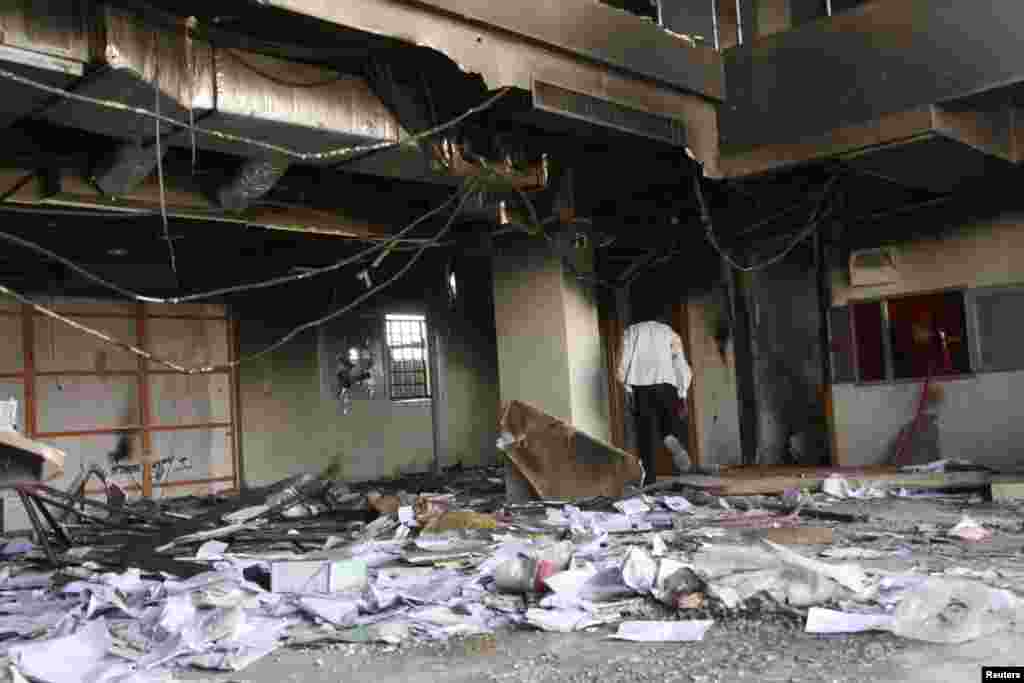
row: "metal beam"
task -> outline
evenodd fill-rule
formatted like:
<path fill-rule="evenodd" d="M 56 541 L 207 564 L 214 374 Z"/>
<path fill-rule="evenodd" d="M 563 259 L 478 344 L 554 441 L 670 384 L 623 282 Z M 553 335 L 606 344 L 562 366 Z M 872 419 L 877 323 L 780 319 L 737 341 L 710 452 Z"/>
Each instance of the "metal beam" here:
<path fill-rule="evenodd" d="M 489 0 L 420 0 L 411 3 L 392 0 L 361 1 L 340 3 L 327 0 L 270 0 L 268 4 L 379 34 L 418 39 L 436 34 L 432 24 L 438 21 L 448 23 L 451 32 L 461 29 L 474 33 L 474 41 L 495 48 L 488 35 L 499 31 L 639 77 L 711 98 L 722 99 L 724 92 L 723 72 L 719 54 L 710 47 L 694 47 L 688 41 L 642 18 L 594 0 L 561 0 L 554 2 L 496 2 Z M 396 13 L 404 14 L 410 21 L 392 24 L 385 18 Z M 446 40 L 431 45 L 443 52 L 449 47 Z M 491 52 L 490 57 L 501 62 L 501 53 Z M 697 0 L 711 6 L 712 0 Z"/>
<path fill-rule="evenodd" d="M 349 237 L 370 237 L 390 234 L 391 227 L 385 222 L 375 223 L 346 214 L 343 209 L 330 207 L 319 208 L 262 206 L 252 207 L 239 213 L 226 213 L 211 202 L 198 186 L 188 179 L 168 177 L 165 189 L 167 215 L 172 217 L 219 222 L 240 223 L 257 227 Z M 143 213 L 159 212 L 161 208 L 158 183 L 152 179 L 123 196 L 115 198 L 102 195 L 90 184 L 71 172 L 59 172 L 58 188 L 45 188 L 42 180 L 35 178 L 8 199 L 9 203 L 45 207 L 71 207 Z M 24 169 L 0 169 L 0 187 L 10 187 L 32 171 Z"/>
<path fill-rule="evenodd" d="M 766 145 L 798 143 L 806 137 L 880 118 L 891 113 L 909 110 L 1024 81 L 1024 47 L 1019 38 L 1019 27 L 1024 24 L 1024 4 L 1016 0 L 992 0 L 979 12 L 977 3 L 966 0 L 905 0 L 897 2 L 872 2 L 835 17 L 761 39 L 726 52 L 725 61 L 729 106 L 722 111 L 721 122 L 723 153 L 732 154 Z"/>
<path fill-rule="evenodd" d="M 704 165 L 708 175 L 716 175 L 718 139 L 716 101 L 724 93 L 719 54 L 710 48 L 692 48 L 652 25 L 638 29 L 639 18 L 606 7 L 595 11 L 614 13 L 615 17 L 585 36 L 595 49 L 612 36 L 656 32 L 658 45 L 669 39 L 675 44 L 669 62 L 703 60 L 700 72 L 707 72 L 707 82 L 685 83 L 678 75 L 671 78 L 675 83 L 652 79 L 649 74 L 608 63 L 648 50 L 645 41 L 616 42 L 619 58 L 586 56 L 583 47 L 560 47 L 528 35 L 522 26 L 517 34 L 494 24 L 479 23 L 488 17 L 497 22 L 497 15 L 483 14 L 469 16 L 442 11 L 440 7 L 393 0 L 267 0 L 268 5 L 376 35 L 387 36 L 441 52 L 467 72 L 480 75 L 490 90 L 511 86 L 532 93 L 535 79 L 640 110 L 669 116 L 685 123 L 688 147 Z M 493 3 L 493 12 L 514 13 L 518 22 L 555 12 L 559 17 L 555 27 L 580 39 L 581 34 L 565 24 L 569 16 L 585 17 L 560 8 L 566 4 L 583 13 L 582 3 L 598 6 L 594 0 L 573 0 L 569 3 L 533 3 L 527 10 L 519 3 Z M 501 21 L 511 21 L 513 17 L 506 16 Z"/>

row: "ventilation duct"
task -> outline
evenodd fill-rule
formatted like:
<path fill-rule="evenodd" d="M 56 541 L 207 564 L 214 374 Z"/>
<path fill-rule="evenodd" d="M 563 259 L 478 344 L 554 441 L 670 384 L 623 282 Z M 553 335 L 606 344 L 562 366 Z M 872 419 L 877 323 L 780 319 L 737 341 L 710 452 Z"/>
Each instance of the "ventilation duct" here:
<path fill-rule="evenodd" d="M 140 185 L 156 168 L 158 160 L 156 147 L 127 142 L 118 146 L 107 160 L 97 168 L 93 180 L 97 187 L 104 193 L 111 196 L 119 196 L 127 194 Z M 161 147 L 161 155 L 166 156 L 166 147 Z"/>
<path fill-rule="evenodd" d="M 208 43 L 190 38 L 184 29 L 154 29 L 129 12 L 103 6 L 90 60 L 105 67 L 92 70 L 74 90 L 85 96 L 155 110 L 182 122 L 199 121 L 202 128 L 224 134 L 268 141 L 313 156 L 328 149 L 398 140 L 402 132 L 396 120 L 362 78 L 338 74 L 325 69 L 227 49 L 213 49 Z M 70 125 L 121 139 L 148 139 L 155 134 L 156 124 L 152 119 L 66 99 L 47 111 L 44 118 L 59 125 Z M 268 150 L 240 142 L 204 135 L 176 137 L 170 144 L 202 148 L 245 157 L 266 157 Z M 314 157 L 308 163 L 336 163 L 338 158 Z M 169 126 L 162 131 L 166 134 L 174 132 Z M 302 87 L 315 82 L 319 87 Z"/>
<path fill-rule="evenodd" d="M 255 159 L 244 162 L 232 179 L 218 190 L 217 197 L 219 204 L 224 208 L 231 211 L 241 212 L 248 208 L 251 202 L 267 194 L 278 182 L 288 169 L 289 165 L 286 161 L 279 159 Z"/>
<path fill-rule="evenodd" d="M 540 80 L 534 80 L 532 96 L 534 113 L 537 118 L 568 132 L 616 132 L 643 137 L 659 142 L 679 147 L 686 146 L 686 133 L 684 124 L 676 119 L 623 105 L 605 98 L 573 90 Z"/>

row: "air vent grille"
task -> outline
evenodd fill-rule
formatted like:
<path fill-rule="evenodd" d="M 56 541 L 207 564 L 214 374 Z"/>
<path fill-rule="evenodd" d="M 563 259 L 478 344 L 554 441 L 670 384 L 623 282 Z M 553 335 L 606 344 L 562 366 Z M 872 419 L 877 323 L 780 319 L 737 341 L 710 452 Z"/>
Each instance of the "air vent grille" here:
<path fill-rule="evenodd" d="M 533 103 L 535 108 L 551 113 L 567 116 L 593 124 L 660 141 L 676 146 L 686 146 L 685 128 L 683 123 L 674 119 L 629 107 L 589 95 L 570 90 L 535 79 L 533 89 Z"/>

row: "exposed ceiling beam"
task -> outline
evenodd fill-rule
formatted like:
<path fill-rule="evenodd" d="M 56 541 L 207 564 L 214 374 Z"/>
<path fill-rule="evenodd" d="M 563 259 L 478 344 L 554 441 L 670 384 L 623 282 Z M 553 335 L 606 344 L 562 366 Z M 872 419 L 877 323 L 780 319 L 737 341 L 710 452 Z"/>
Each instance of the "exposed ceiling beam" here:
<path fill-rule="evenodd" d="M 254 206 L 237 213 L 226 212 L 212 202 L 193 179 L 172 175 L 166 178 L 164 191 L 167 216 L 179 218 L 250 225 L 263 228 L 350 237 L 377 237 L 392 234 L 394 225 L 401 225 L 406 219 L 385 208 L 382 212 L 395 218 L 393 225 L 384 221 L 376 222 L 348 214 L 344 209 L 334 207 L 316 208 L 308 207 Z M 51 177 L 37 176 L 9 198 L 8 202 L 41 207 L 72 207 L 144 213 L 152 213 L 161 211 L 160 190 L 157 179 L 150 179 L 124 196 L 115 198 L 105 196 L 75 173 L 68 171 L 54 171 Z M 34 171 L 27 169 L 0 168 L 0 194 Z"/>

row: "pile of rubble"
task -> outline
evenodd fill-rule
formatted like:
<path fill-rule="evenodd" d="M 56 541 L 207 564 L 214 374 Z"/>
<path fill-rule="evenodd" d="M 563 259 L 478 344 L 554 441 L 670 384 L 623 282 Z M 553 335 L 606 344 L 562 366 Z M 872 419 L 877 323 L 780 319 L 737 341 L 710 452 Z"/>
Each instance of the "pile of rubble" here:
<path fill-rule="evenodd" d="M 103 504 L 32 484 L 19 491 L 37 527 L 36 544 L 12 539 L 0 552 L 0 628 L 12 675 L 50 683 L 140 683 L 166 679 L 182 667 L 236 671 L 282 647 L 328 642 L 401 643 L 413 640 L 441 640 L 520 627 L 559 632 L 607 629 L 613 638 L 643 642 L 698 641 L 716 623 L 753 610 L 795 621 L 811 633 L 849 633 L 872 630 L 930 642 L 963 642 L 1024 624 L 1024 603 L 996 573 L 891 570 L 874 561 L 913 553 L 905 536 L 876 532 L 874 549 L 852 544 L 868 535 L 838 533 L 863 523 L 862 517 L 830 511 L 819 493 L 728 500 L 690 489 L 654 497 L 633 489 L 626 498 L 505 504 L 500 472 L 492 469 L 417 481 L 376 489 L 306 476 L 231 498 Z M 982 543 L 992 531 L 966 517 L 957 525 L 930 531 L 957 543 Z M 852 493 L 833 491 L 833 500 Z M 53 506 L 67 514 L 58 520 Z"/>

